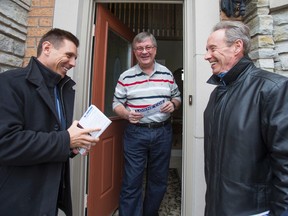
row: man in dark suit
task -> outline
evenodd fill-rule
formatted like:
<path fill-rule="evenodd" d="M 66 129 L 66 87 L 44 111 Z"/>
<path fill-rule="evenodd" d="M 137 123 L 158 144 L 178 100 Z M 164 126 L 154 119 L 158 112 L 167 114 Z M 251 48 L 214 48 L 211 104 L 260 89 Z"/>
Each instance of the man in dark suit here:
<path fill-rule="evenodd" d="M 77 127 L 77 121 L 72 122 L 75 91 L 73 89 L 74 81 L 66 75 L 67 71 L 75 66 L 77 55 L 78 40 L 72 33 L 59 29 L 52 29 L 40 39 L 37 51 L 37 57 L 32 57 L 27 67 L 8 71 L 0 74 L 0 197 L 0 215 L 23 216 L 38 216 L 42 215 L 53 216 L 57 215 L 58 208 L 62 209 L 68 216 L 72 215 L 69 169 L 69 156 L 77 154 L 80 147 L 89 149 L 91 145 L 95 145 L 98 140 L 88 135 L 95 129 L 81 129 Z"/>

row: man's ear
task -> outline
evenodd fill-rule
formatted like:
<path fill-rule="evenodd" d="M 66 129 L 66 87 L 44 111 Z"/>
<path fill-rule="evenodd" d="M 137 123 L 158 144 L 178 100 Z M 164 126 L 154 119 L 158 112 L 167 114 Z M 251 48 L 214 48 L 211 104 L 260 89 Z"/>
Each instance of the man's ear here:
<path fill-rule="evenodd" d="M 237 39 L 234 43 L 235 50 L 234 51 L 237 55 L 239 52 L 243 53 L 243 49 L 244 49 L 243 45 L 243 41 L 241 39 Z"/>
<path fill-rule="evenodd" d="M 48 41 L 44 41 L 42 44 L 42 50 L 43 54 L 47 54 L 46 55 L 50 53 L 52 46 L 52 44 Z"/>

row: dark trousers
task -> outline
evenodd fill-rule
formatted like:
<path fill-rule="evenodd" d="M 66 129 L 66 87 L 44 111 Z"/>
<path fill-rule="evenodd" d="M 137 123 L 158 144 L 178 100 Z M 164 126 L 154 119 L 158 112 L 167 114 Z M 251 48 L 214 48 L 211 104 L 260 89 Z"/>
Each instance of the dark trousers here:
<path fill-rule="evenodd" d="M 170 124 L 157 128 L 149 128 L 137 126 L 129 124 L 126 129 L 124 135 L 124 154 L 125 160 L 124 169 L 124 173 L 120 197 L 119 216 L 157 216 L 160 205 L 167 188 L 168 172 L 171 152 L 172 140 L 172 128 Z M 143 191 L 143 179 L 146 165 L 147 165 L 146 174 L 146 189 Z M 144 201 L 143 198 L 143 193 L 144 191 Z"/>

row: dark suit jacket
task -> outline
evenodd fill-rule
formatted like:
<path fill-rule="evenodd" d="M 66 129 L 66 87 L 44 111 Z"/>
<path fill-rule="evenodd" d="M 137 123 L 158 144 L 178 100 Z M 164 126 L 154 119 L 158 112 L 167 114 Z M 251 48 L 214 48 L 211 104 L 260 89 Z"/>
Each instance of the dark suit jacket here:
<path fill-rule="evenodd" d="M 43 66 L 33 57 L 26 68 L 17 69 L 0 74 L 0 215 L 10 216 L 38 216 L 43 215 L 56 216 L 57 205 L 65 211 L 67 215 L 72 215 L 69 172 L 69 166 L 70 138 L 67 130 L 61 130 L 53 99 L 49 90 L 49 83 L 52 85 L 59 77 L 57 73 L 43 76 Z M 66 117 L 66 124 L 70 127 L 72 120 L 75 91 L 71 87 L 76 84 L 67 76 L 61 80 L 64 110 Z M 52 80 L 44 80 L 44 76 Z"/>

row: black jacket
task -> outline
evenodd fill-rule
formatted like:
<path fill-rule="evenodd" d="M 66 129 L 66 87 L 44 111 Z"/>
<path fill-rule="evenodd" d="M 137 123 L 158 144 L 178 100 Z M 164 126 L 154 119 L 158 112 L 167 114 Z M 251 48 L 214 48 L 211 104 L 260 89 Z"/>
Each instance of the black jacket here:
<path fill-rule="evenodd" d="M 256 68 L 250 59 L 243 57 L 224 77 L 222 81 L 214 74 L 207 82 L 218 85 L 212 93 L 204 114 L 204 137 L 205 159 L 205 175 L 207 186 L 205 216 L 246 216 L 270 210 L 270 216 L 288 215 L 288 91 L 288 78 Z"/>
<path fill-rule="evenodd" d="M 72 215 L 70 188 L 69 163 L 70 141 L 69 133 L 65 130 L 61 130 L 51 90 L 61 78 L 58 74 L 43 70 L 39 63 L 36 59 L 32 58 L 29 64 L 26 68 L 17 69 L 0 74 L 0 204 L 0 215 L 11 216 L 55 216 L 57 209 L 56 204 L 66 212 L 68 216 Z M 71 87 L 76 83 L 66 76 L 60 82 L 63 98 L 64 110 L 67 126 L 71 125 L 72 121 L 75 91 Z M 43 77 L 47 77 L 45 81 Z"/>

